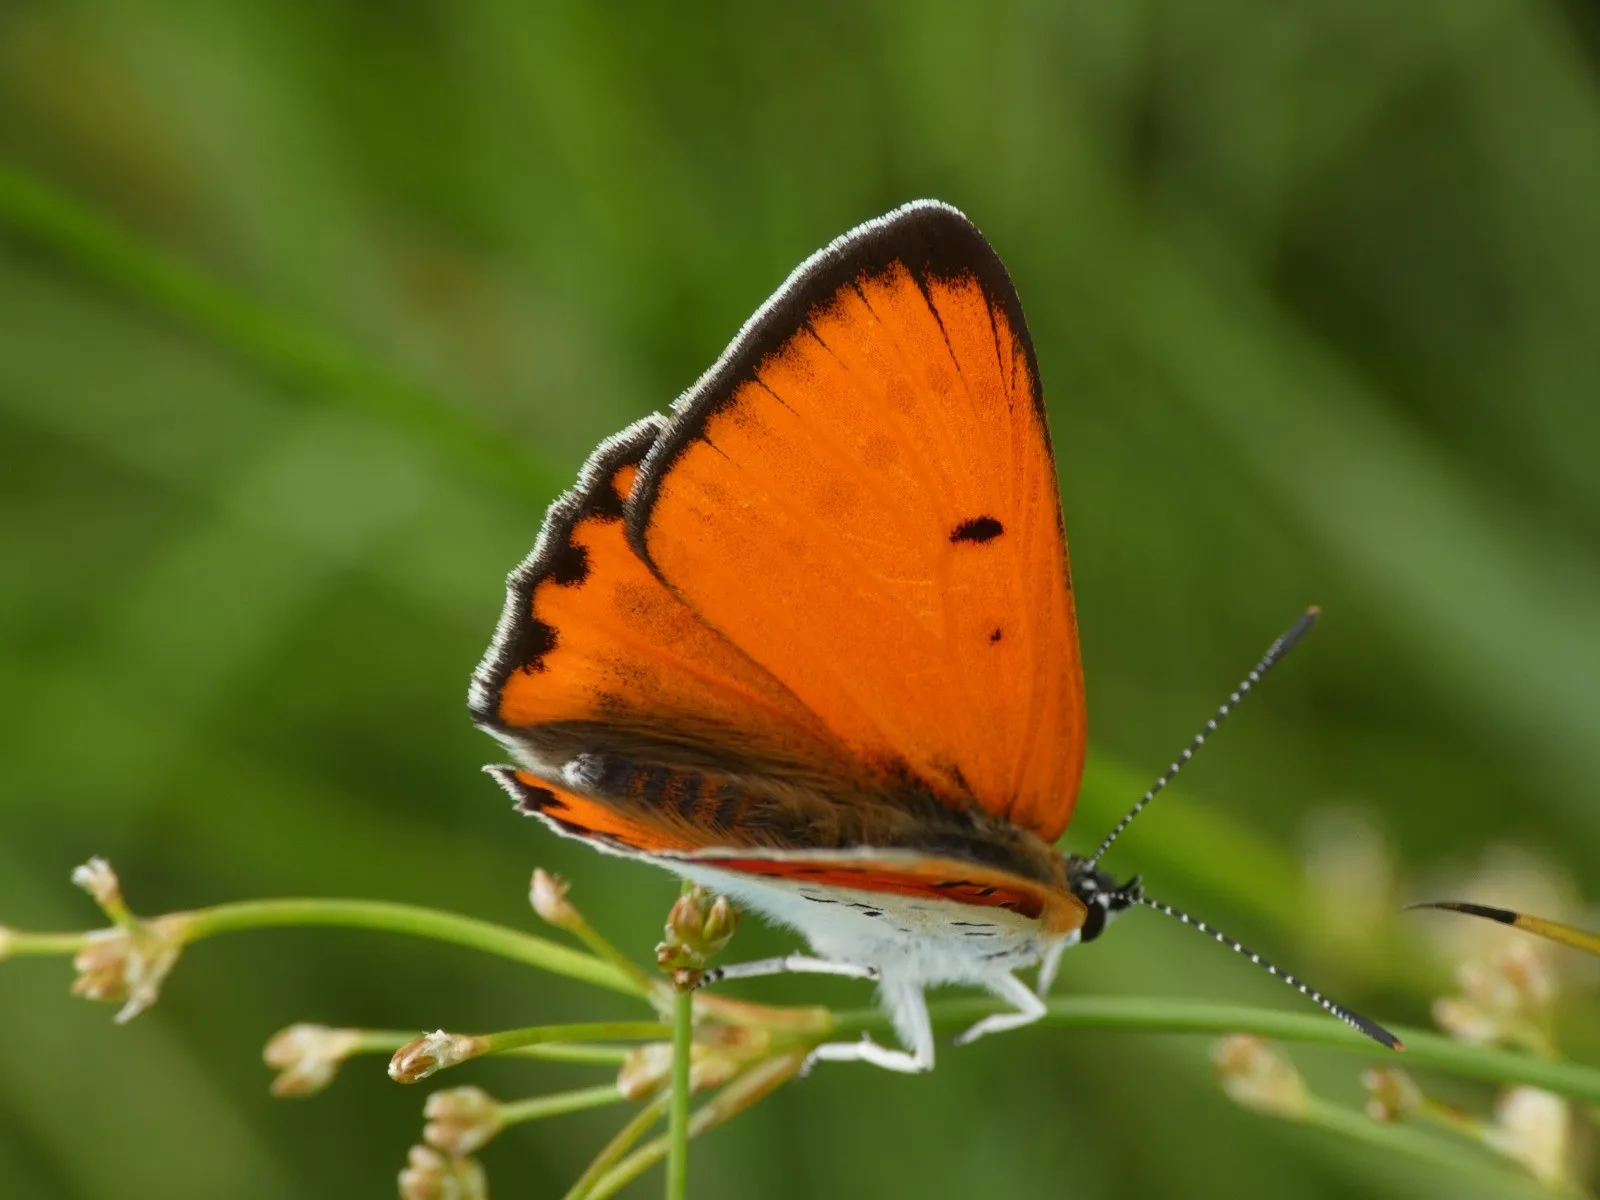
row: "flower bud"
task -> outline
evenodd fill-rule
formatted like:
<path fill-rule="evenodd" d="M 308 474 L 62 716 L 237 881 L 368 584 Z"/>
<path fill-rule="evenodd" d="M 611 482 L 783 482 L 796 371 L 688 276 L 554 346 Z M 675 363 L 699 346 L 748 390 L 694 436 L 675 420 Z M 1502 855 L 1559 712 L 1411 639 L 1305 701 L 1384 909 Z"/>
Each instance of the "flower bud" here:
<path fill-rule="evenodd" d="M 263 1049 L 263 1061 L 279 1073 L 270 1085 L 271 1094 L 281 1098 L 310 1096 L 329 1086 L 344 1060 L 361 1048 L 362 1036 L 359 1030 L 339 1029 L 308 1023 L 299 1023 L 278 1031 Z"/>
<path fill-rule="evenodd" d="M 415 1083 L 443 1069 L 457 1065 L 484 1052 L 488 1041 L 483 1036 L 452 1034 L 442 1029 L 418 1037 L 399 1049 L 393 1056 L 388 1066 L 389 1077 L 399 1083 Z"/>
<path fill-rule="evenodd" d="M 99 907 L 114 919 L 119 919 L 118 913 L 126 910 L 117 875 L 106 859 L 96 856 L 74 869 L 71 875 L 71 881 L 87 892 Z"/>
<path fill-rule="evenodd" d="M 1493 1148 L 1522 1164 L 1544 1185 L 1555 1190 L 1567 1182 L 1572 1112 L 1567 1102 L 1554 1094 L 1526 1086 L 1517 1086 L 1504 1091 L 1496 1103 L 1495 1124 L 1485 1132 L 1485 1141 Z"/>
<path fill-rule="evenodd" d="M 1403 1069 L 1382 1067 L 1365 1070 L 1360 1078 L 1370 1094 L 1365 1110 L 1373 1120 L 1386 1122 L 1398 1120 L 1417 1110 L 1423 1103 L 1423 1093 L 1413 1079 Z"/>
<path fill-rule="evenodd" d="M 1302 1079 L 1288 1058 L 1264 1040 L 1250 1035 L 1234 1035 L 1214 1045 L 1211 1055 L 1222 1085 L 1229 1097 L 1242 1106 L 1264 1114 L 1290 1120 L 1303 1120 L 1308 1107 L 1307 1091 Z"/>
<path fill-rule="evenodd" d="M 399 1173 L 398 1180 L 400 1200 L 488 1200 L 488 1191 L 485 1174 L 480 1164 L 471 1158 L 459 1159 L 448 1158 L 428 1146 L 412 1146 L 408 1154 L 408 1165 Z"/>
<path fill-rule="evenodd" d="M 1536 1013 L 1546 1008 L 1554 997 L 1556 989 L 1554 977 L 1548 960 L 1537 952 L 1530 938 L 1509 945 L 1495 957 L 1494 966 L 1505 986 L 1516 999 L 1516 1007 L 1522 1011 Z"/>
<path fill-rule="evenodd" d="M 669 941 L 690 948 L 700 939 L 703 924 L 702 903 L 705 893 L 698 885 L 689 892 L 682 894 L 676 899 L 669 912 L 666 924 L 666 933 Z"/>
<path fill-rule="evenodd" d="M 183 945 L 184 921 L 170 917 L 132 926 L 119 926 L 92 932 L 73 960 L 77 976 L 71 988 L 73 995 L 124 1005 L 114 1019 L 124 1024 L 157 1000 L 161 985 L 177 961 Z"/>
<path fill-rule="evenodd" d="M 666 939 L 657 946 L 657 965 L 671 974 L 675 985 L 681 989 L 693 987 L 711 958 L 724 949 L 733 936 L 737 923 L 737 912 L 725 896 L 714 897 L 705 889 L 697 885 L 678 897 L 669 912 L 665 929 Z"/>
<path fill-rule="evenodd" d="M 584 925 L 582 917 L 566 898 L 570 886 L 567 881 L 540 868 L 534 871 L 530 888 L 530 901 L 537 914 L 545 921 L 555 927 L 574 932 Z"/>
<path fill-rule="evenodd" d="M 430 1147 L 457 1158 L 462 1158 L 477 1151 L 497 1134 L 503 1126 L 499 1103 L 483 1089 L 472 1086 L 437 1091 L 427 1098 L 424 1109 L 425 1124 L 423 1136 Z"/>
<path fill-rule="evenodd" d="M 1470 1044 L 1487 1045 L 1499 1040 L 1501 1035 L 1501 1022 L 1494 1014 L 1469 1001 L 1453 997 L 1440 997 L 1432 1005 L 1432 1014 L 1436 1024 L 1449 1035 Z"/>
<path fill-rule="evenodd" d="M 706 953 L 708 958 L 720 953 L 732 939 L 738 925 L 738 913 L 725 895 L 718 895 L 712 903 L 706 915 L 702 933 L 706 946 Z"/>

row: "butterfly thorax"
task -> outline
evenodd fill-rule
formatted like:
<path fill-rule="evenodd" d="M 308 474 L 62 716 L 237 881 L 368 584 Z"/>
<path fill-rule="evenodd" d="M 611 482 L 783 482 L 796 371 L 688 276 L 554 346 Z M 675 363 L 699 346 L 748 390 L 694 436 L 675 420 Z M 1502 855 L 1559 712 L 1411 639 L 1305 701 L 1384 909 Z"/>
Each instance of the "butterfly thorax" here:
<path fill-rule="evenodd" d="M 837 961 L 872 964 L 886 981 L 930 985 L 976 982 L 1038 962 L 1054 943 L 1076 941 L 1076 932 L 1051 934 L 1039 919 L 1001 908 L 983 908 L 930 896 L 910 896 L 811 883 L 795 878 L 757 877 L 687 862 L 668 864 L 677 873 L 731 897 L 739 904 L 801 934 L 817 955 Z"/>

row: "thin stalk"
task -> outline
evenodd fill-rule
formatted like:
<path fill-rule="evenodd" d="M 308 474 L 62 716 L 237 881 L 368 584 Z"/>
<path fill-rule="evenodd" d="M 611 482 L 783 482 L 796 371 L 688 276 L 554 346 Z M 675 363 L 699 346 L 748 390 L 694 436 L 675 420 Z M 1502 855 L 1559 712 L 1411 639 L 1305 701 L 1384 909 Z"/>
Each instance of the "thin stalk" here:
<path fill-rule="evenodd" d="M 689 1125 L 689 1137 L 697 1137 L 724 1123 L 757 1103 L 797 1074 L 805 1058 L 805 1052 L 797 1050 L 758 1063 L 731 1082 L 693 1113 Z M 670 1138 L 659 1137 L 641 1147 L 595 1181 L 590 1190 L 580 1194 L 584 1200 L 606 1200 L 653 1165 L 667 1156 Z"/>
<path fill-rule="evenodd" d="M 504 1052 L 508 1057 L 523 1057 L 542 1060 L 601 1065 L 622 1065 L 627 1059 L 630 1052 L 626 1047 L 574 1043 L 533 1044 L 515 1048 Z"/>
<path fill-rule="evenodd" d="M 415 1038 L 415 1033 L 393 1030 L 362 1029 L 347 1031 L 356 1035 L 356 1039 L 348 1052 L 348 1056 L 379 1053 L 390 1054 Z"/>
<path fill-rule="evenodd" d="M 473 1057 L 485 1054 L 500 1054 L 546 1043 L 562 1043 L 585 1039 L 658 1039 L 666 1037 L 671 1031 L 669 1026 L 660 1022 L 636 1021 L 617 1021 L 561 1025 L 535 1026 L 480 1035 L 482 1047 Z"/>
<path fill-rule="evenodd" d="M 622 1102 L 625 1098 L 616 1084 L 613 1083 L 500 1104 L 498 1111 L 502 1126 L 509 1126 L 528 1121 Z"/>
<path fill-rule="evenodd" d="M 1170 999 L 1138 997 L 1075 996 L 1051 999 L 1042 1024 L 1057 1027 L 1156 1033 L 1250 1034 L 1287 1041 L 1316 1044 L 1393 1062 L 1395 1054 L 1324 1015 Z M 1600 1069 L 1462 1043 L 1424 1030 L 1394 1026 L 1406 1046 L 1403 1062 L 1408 1067 L 1433 1067 L 1459 1075 L 1499 1083 L 1523 1083 L 1588 1103 L 1600 1103 Z M 997 1010 L 985 1001 L 954 1001 L 930 1006 L 932 1017 L 938 1026 L 963 1026 Z M 836 1013 L 835 1032 L 840 1037 L 863 1031 L 888 1031 L 887 1017 L 873 1009 Z"/>
<path fill-rule="evenodd" d="M 595 957 L 612 965 L 635 981 L 638 988 L 663 1015 L 671 1005 L 665 981 L 651 976 L 640 966 L 624 954 L 590 924 L 577 909 L 564 901 L 564 885 L 562 885 L 563 898 L 558 911 L 548 916 L 541 912 L 547 921 L 578 938 Z M 535 892 L 538 887 L 539 873 L 536 873 Z"/>
<path fill-rule="evenodd" d="M 36 933 L 0 928 L 0 961 L 15 957 L 36 956 L 42 957 L 74 955 L 88 944 L 90 935 L 86 932 L 52 933 Z"/>
<path fill-rule="evenodd" d="M 541 937 L 477 919 L 419 906 L 367 900 L 312 898 L 235 902 L 181 914 L 186 942 L 225 933 L 270 927 L 322 925 L 383 930 L 465 946 L 632 996 L 641 996 L 638 983 L 609 963 Z"/>
<path fill-rule="evenodd" d="M 665 1200 L 686 1200 L 687 1189 L 691 1086 L 690 1076 L 693 1021 L 693 992 L 681 989 L 673 997 L 673 1052 L 669 1115 L 669 1150 L 666 1177 Z"/>
<path fill-rule="evenodd" d="M 833 1016 L 829 1009 L 821 1006 L 778 1006 L 751 1002 L 704 991 L 694 993 L 694 1003 L 697 1016 L 732 1026 L 763 1029 L 775 1033 L 811 1034 L 826 1035 L 833 1027 Z"/>
<path fill-rule="evenodd" d="M 609 1172 L 616 1164 L 666 1111 L 671 1097 L 669 1092 L 662 1092 L 640 1108 L 594 1159 L 564 1196 L 563 1200 L 588 1200 L 595 1183 Z"/>
<path fill-rule="evenodd" d="M 445 1070 L 486 1055 L 501 1054 L 535 1045 L 589 1039 L 658 1039 L 667 1035 L 669 1027 L 659 1022 L 614 1021 L 563 1025 L 547 1025 L 500 1031 L 487 1034 L 462 1034 L 441 1030 L 416 1036 L 396 1051 L 388 1067 L 389 1077 L 400 1084 L 414 1084 Z"/>

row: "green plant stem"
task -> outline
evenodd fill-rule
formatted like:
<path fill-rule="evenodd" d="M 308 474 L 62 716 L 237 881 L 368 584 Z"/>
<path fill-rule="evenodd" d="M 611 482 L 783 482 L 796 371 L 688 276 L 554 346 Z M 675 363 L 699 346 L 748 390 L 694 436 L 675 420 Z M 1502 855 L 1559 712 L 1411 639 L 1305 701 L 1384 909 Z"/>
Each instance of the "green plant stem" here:
<path fill-rule="evenodd" d="M 1600 1103 L 1600 1069 L 1462 1043 L 1422 1030 L 1393 1026 L 1407 1048 L 1401 1058 L 1327 1016 L 1173 999 L 1137 997 L 1074 996 L 1051 999 L 1042 1023 L 1047 1026 L 1154 1033 L 1252 1034 L 1289 1041 L 1323 1045 L 1409 1067 L 1433 1067 L 1459 1075 L 1500 1083 L 1522 1083 L 1591 1103 Z M 954 1001 L 930 1006 L 932 1017 L 938 1026 L 964 1026 L 997 1010 L 991 1002 Z M 855 1010 L 836 1014 L 834 1036 L 889 1029 L 887 1017 L 875 1010 Z"/>
<path fill-rule="evenodd" d="M 688 1132 L 690 1137 L 698 1137 L 751 1107 L 796 1075 L 805 1058 L 805 1052 L 797 1050 L 759 1062 L 729 1083 L 691 1115 Z M 595 1181 L 590 1191 L 582 1194 L 586 1200 L 605 1200 L 668 1154 L 670 1137 L 659 1137 L 641 1147 Z"/>
<path fill-rule="evenodd" d="M 597 1155 L 564 1196 L 562 1200 L 586 1200 L 597 1181 L 608 1174 L 615 1165 L 665 1112 L 670 1101 L 670 1092 L 662 1092 L 641 1107 Z"/>
<path fill-rule="evenodd" d="M 1553 1194 L 1524 1173 L 1504 1169 L 1486 1153 L 1463 1152 L 1462 1147 L 1411 1127 L 1372 1120 L 1363 1113 L 1311 1097 L 1302 1124 L 1402 1155 L 1457 1176 L 1468 1175 L 1479 1185 L 1487 1184 L 1516 1196 L 1547 1198 Z"/>
<path fill-rule="evenodd" d="M 434 395 L 397 376 L 367 356 L 174 259 L 152 250 L 113 222 L 51 186 L 12 167 L 0 166 L 0 223 L 15 235 L 49 251 L 79 270 L 201 336 L 295 391 L 362 410 L 401 432 L 431 456 L 453 458 L 474 481 L 488 479 L 516 495 L 542 503 L 562 487 L 563 477 L 535 456 Z"/>
<path fill-rule="evenodd" d="M 625 1098 L 616 1084 L 612 1083 L 501 1104 L 498 1109 L 502 1126 L 507 1126 L 538 1119 L 622 1102 Z"/>
<path fill-rule="evenodd" d="M 614 1065 L 619 1066 L 625 1062 L 630 1051 L 625 1047 L 575 1043 L 560 1043 L 535 1044 L 518 1047 L 504 1052 L 508 1057 L 523 1057 L 542 1060 L 601 1065 Z"/>
<path fill-rule="evenodd" d="M 598 1045 L 574 1042 L 542 1042 L 517 1046 L 500 1052 L 504 1056 L 620 1067 L 628 1057 L 629 1047 Z M 358 1040 L 345 1052 L 345 1058 L 366 1054 L 391 1054 L 416 1039 L 416 1033 L 409 1031 L 379 1030 L 343 1030 L 356 1035 Z"/>
<path fill-rule="evenodd" d="M 639 1021 L 617 1021 L 560 1025 L 537 1026 L 497 1032 L 480 1036 L 483 1047 L 474 1057 L 484 1054 L 498 1054 L 544 1043 L 562 1043 L 587 1039 L 661 1039 L 673 1032 L 666 1023 Z"/>
<path fill-rule="evenodd" d="M 634 980 L 640 989 L 664 1015 L 668 1004 L 663 994 L 666 990 L 665 981 L 651 976 L 640 966 L 615 947 L 574 909 L 567 922 L 560 926 L 584 943 L 595 957 L 611 964 Z"/>
<path fill-rule="evenodd" d="M 665 1196 L 667 1200 L 686 1200 L 687 1188 L 691 1082 L 691 1061 L 693 993 L 686 989 L 675 993 L 673 1007 L 673 1051 L 668 1133 L 669 1147 Z"/>
<path fill-rule="evenodd" d="M 41 957 L 73 955 L 89 943 L 88 932 L 52 933 L 35 933 L 3 929 L 0 933 L 0 962 L 13 957 L 37 956 Z"/>
<path fill-rule="evenodd" d="M 633 996 L 641 995 L 637 982 L 611 964 L 540 937 L 481 920 L 419 906 L 365 900 L 310 898 L 236 902 L 183 913 L 185 942 L 226 933 L 272 927 L 321 925 L 382 930 L 457 944 Z"/>

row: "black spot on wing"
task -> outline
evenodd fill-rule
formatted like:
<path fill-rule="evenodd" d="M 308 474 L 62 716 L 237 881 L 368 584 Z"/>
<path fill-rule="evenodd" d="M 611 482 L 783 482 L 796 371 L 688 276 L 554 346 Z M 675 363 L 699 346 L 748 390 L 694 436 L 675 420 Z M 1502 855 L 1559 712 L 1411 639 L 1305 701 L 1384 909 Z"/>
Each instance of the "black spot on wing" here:
<path fill-rule="evenodd" d="M 557 647 L 558 641 L 556 630 L 552 626 L 532 617 L 515 627 L 505 647 L 509 658 L 521 669 L 532 672 L 543 672 L 546 668 L 543 658 Z"/>
<path fill-rule="evenodd" d="M 523 785 L 515 805 L 515 810 L 521 814 L 530 816 L 537 815 L 556 804 L 556 798 L 553 792 L 547 788 Z"/>
<path fill-rule="evenodd" d="M 950 535 L 949 540 L 953 543 L 969 542 L 974 543 L 984 543 L 998 537 L 1004 532 L 1004 528 L 998 520 L 991 516 L 984 515 L 968 519 L 957 525 Z"/>
<path fill-rule="evenodd" d="M 558 797 L 548 788 L 527 782 L 514 768 L 503 766 L 486 767 L 486 772 L 513 798 L 515 811 L 523 815 L 533 816 L 545 814 L 548 809 L 559 807 Z"/>
<path fill-rule="evenodd" d="M 988 641 L 992 644 L 1000 642 L 1003 636 L 1003 631 L 999 628 L 995 628 L 988 634 Z"/>
<path fill-rule="evenodd" d="M 539 584 L 549 578 L 568 587 L 583 582 L 591 568 L 586 550 L 571 541 L 575 526 L 587 516 L 605 520 L 621 519 L 624 505 L 612 482 L 622 467 L 640 464 L 666 423 L 661 417 L 647 417 L 599 445 L 584 465 L 573 489 L 558 499 L 549 509 L 533 550 L 507 579 L 505 605 L 495 639 L 475 673 L 469 704 L 472 717 L 482 728 L 507 731 L 498 714 L 499 695 L 514 671 L 541 672 L 546 669 L 544 658 L 560 644 L 556 629 L 539 618 L 533 598 Z"/>
<path fill-rule="evenodd" d="M 624 515 L 624 498 L 619 492 L 612 480 L 608 480 L 605 486 L 598 488 L 589 499 L 583 514 L 608 523 L 621 520 Z"/>
<path fill-rule="evenodd" d="M 643 463 L 627 509 L 628 533 L 637 553 L 648 562 L 647 529 L 664 479 L 688 445 L 705 437 L 708 420 L 729 407 L 740 385 L 757 377 L 762 361 L 780 351 L 806 327 L 813 312 L 835 302 L 840 292 L 903 265 L 926 295 L 929 282 L 976 279 L 993 314 L 1002 313 L 1019 345 L 1026 369 L 1026 385 L 1040 432 L 1048 451 L 1049 433 L 1034 350 L 1015 288 L 998 256 L 967 217 L 945 204 L 923 201 L 908 205 L 846 233 L 803 263 L 753 317 L 710 369 L 676 402 L 669 424 Z"/>
<path fill-rule="evenodd" d="M 569 540 L 562 545 L 552 558 L 548 577 L 556 583 L 563 586 L 574 586 L 582 584 L 588 577 L 590 569 L 588 552 L 585 547 Z"/>

